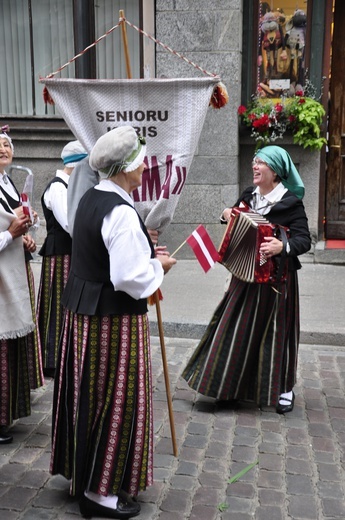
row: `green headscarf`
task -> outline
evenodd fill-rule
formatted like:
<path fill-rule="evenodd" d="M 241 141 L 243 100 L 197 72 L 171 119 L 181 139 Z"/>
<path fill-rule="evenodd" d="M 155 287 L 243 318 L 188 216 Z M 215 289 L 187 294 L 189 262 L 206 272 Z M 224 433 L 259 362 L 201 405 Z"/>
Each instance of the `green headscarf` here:
<path fill-rule="evenodd" d="M 289 190 L 295 194 L 298 198 L 302 199 L 304 196 L 305 190 L 303 182 L 290 156 L 282 147 L 271 145 L 258 150 L 255 156 L 260 158 L 267 163 L 267 164 L 279 177 L 283 185 Z"/>

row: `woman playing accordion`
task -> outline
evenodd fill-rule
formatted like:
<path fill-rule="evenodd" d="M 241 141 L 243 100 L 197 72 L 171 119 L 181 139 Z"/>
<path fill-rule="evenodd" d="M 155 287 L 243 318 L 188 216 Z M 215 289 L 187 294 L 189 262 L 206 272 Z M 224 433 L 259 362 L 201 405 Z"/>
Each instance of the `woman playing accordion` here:
<path fill-rule="evenodd" d="M 260 215 L 274 227 L 288 231 L 287 237 L 276 233 L 268 233 L 257 246 L 260 262 L 270 261 L 277 265 L 286 260 L 287 267 L 285 275 L 266 283 L 245 280 L 229 268 L 232 273 L 231 282 L 216 310 L 199 344 L 182 374 L 190 386 L 201 394 L 223 401 L 241 400 L 254 402 L 261 406 L 275 406 L 278 413 L 292 412 L 295 396 L 293 390 L 296 379 L 300 327 L 299 314 L 299 293 L 297 272 L 301 267 L 298 256 L 307 252 L 312 247 L 307 218 L 302 200 L 304 193 L 304 185 L 288 153 L 279 146 L 268 146 L 258 151 L 253 161 L 253 186 L 245 189 L 233 208 L 227 208 L 222 212 L 221 221 L 226 224 L 241 207 Z"/>

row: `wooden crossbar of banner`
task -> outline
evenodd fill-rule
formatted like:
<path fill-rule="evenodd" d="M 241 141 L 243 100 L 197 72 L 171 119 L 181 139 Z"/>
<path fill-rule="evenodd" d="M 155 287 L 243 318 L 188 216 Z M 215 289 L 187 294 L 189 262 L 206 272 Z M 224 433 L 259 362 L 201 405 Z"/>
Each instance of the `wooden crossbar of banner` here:
<path fill-rule="evenodd" d="M 169 375 L 166 354 L 164 335 L 160 304 L 158 289 L 154 294 L 154 300 L 156 308 L 157 320 L 160 342 L 161 351 L 165 384 L 168 408 L 171 435 L 172 439 L 173 451 L 175 457 L 178 453 L 176 439 L 174 418 L 171 395 Z M 125 56 L 127 76 L 131 80 L 131 70 L 126 27 L 125 21 L 121 21 L 120 23 L 122 30 L 122 36 Z M 125 20 L 124 10 L 120 10 L 119 13 L 120 20 Z"/>

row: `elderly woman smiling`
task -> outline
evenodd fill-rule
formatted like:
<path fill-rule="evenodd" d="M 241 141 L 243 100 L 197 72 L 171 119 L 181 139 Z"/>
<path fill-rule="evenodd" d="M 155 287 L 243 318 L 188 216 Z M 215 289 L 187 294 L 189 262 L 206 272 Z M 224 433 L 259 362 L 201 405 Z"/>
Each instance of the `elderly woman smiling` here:
<path fill-rule="evenodd" d="M 13 153 L 13 145 L 9 135 L 2 130 L 0 134 L 0 314 L 1 318 L 0 323 L 0 444 L 12 442 L 13 438 L 8 432 L 8 428 L 16 418 L 29 416 L 31 412 L 30 401 L 30 388 L 41 385 L 41 380 L 34 384 L 36 371 L 32 360 L 39 355 L 38 349 L 34 351 L 33 335 L 36 328 L 33 316 L 33 307 L 30 295 L 28 275 L 25 260 L 24 247 L 29 251 L 35 248 L 33 240 L 26 234 L 31 223 L 19 205 L 19 195 L 6 173 L 6 168 L 12 163 Z"/>
<path fill-rule="evenodd" d="M 266 237 L 260 246 L 260 254 L 281 260 L 282 256 L 286 257 L 288 265 L 287 281 L 274 284 L 250 283 L 240 280 L 233 275 L 229 287 L 214 314 L 201 341 L 184 370 L 183 376 L 192 388 L 205 395 L 224 401 L 242 400 L 255 402 L 260 406 L 274 406 L 279 414 L 293 411 L 295 396 L 293 390 L 296 379 L 300 326 L 299 315 L 299 297 L 297 272 L 302 266 L 297 256 L 310 250 L 311 242 L 307 218 L 302 201 L 304 194 L 304 185 L 289 155 L 282 147 L 268 146 L 258 151 L 253 160 L 253 186 L 247 188 L 234 205 L 238 207 L 243 201 L 255 212 L 262 215 L 273 224 L 284 226 L 290 230 L 287 244 L 274 236 Z M 231 208 L 225 208 L 220 220 L 225 224 L 230 218 Z"/>

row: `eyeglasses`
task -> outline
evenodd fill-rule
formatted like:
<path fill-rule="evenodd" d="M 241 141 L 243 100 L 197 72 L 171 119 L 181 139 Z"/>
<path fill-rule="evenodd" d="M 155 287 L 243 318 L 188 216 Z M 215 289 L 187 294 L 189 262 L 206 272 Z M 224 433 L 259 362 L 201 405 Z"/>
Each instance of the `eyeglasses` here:
<path fill-rule="evenodd" d="M 267 163 L 263 161 L 260 159 L 253 159 L 252 163 L 252 167 L 257 166 L 263 166 L 263 165 L 267 166 Z"/>

